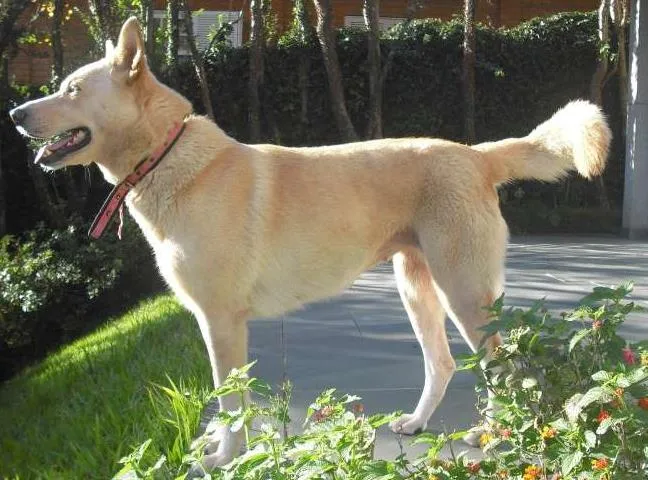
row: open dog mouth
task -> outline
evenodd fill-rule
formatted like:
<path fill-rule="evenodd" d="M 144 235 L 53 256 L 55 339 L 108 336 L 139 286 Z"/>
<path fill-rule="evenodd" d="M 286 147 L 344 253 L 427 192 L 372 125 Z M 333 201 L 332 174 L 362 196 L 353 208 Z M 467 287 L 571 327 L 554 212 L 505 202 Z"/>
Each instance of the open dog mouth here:
<path fill-rule="evenodd" d="M 46 167 L 51 167 L 60 162 L 66 156 L 88 145 L 91 139 L 91 131 L 86 127 L 78 127 L 57 135 L 48 139 L 39 138 L 34 140 L 41 145 L 35 157 L 35 162 Z"/>

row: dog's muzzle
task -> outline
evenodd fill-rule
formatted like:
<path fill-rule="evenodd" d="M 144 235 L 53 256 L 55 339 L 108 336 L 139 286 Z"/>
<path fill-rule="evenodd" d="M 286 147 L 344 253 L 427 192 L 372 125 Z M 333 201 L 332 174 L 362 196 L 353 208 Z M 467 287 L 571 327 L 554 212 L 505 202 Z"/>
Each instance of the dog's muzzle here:
<path fill-rule="evenodd" d="M 22 126 L 22 125 L 25 121 L 28 115 L 27 116 L 27 111 L 21 108 L 22 107 L 19 107 L 15 108 L 9 112 L 10 116 L 10 117 L 16 126 Z"/>

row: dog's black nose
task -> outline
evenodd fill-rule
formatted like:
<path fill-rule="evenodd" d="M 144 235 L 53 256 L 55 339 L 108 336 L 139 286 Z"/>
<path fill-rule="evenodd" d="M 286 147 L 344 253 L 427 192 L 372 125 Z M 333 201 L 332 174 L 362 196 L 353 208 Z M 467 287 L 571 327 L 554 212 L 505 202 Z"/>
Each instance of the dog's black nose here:
<path fill-rule="evenodd" d="M 10 116 L 12 120 L 17 126 L 22 124 L 26 118 L 27 116 L 27 112 L 19 107 L 10 111 Z"/>

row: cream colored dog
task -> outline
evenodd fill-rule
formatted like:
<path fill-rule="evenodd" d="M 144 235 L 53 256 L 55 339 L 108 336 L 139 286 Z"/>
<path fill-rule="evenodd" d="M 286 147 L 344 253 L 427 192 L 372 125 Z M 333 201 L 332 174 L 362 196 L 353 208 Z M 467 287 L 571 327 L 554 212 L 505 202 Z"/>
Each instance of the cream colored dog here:
<path fill-rule="evenodd" d="M 552 182 L 574 168 L 587 178 L 602 172 L 612 136 L 598 107 L 583 101 L 572 102 L 524 138 L 467 146 L 437 139 L 418 138 L 390 139 L 314 148 L 289 148 L 270 145 L 243 145 L 227 135 L 207 118 L 192 115 L 191 103 L 156 80 L 148 67 L 140 27 L 134 18 L 124 24 L 116 48 L 108 44 L 106 57 L 77 70 L 64 80 L 58 92 L 15 109 L 11 114 L 23 134 L 43 138 L 64 134 L 64 138 L 40 151 L 37 161 L 47 168 L 96 163 L 111 184 L 123 180 L 140 160 L 159 146 L 174 123 L 184 121 L 185 130 L 160 164 L 128 194 L 127 205 L 154 250 L 161 273 L 184 305 L 196 315 L 209 355 L 215 385 L 219 385 L 231 369 L 247 363 L 247 321 L 253 317 L 274 316 L 337 293 L 374 264 L 392 257 L 399 292 L 423 352 L 426 380 L 416 410 L 393 423 L 392 430 L 409 434 L 423 428 L 442 398 L 455 369 L 446 336 L 443 317 L 447 312 L 472 349 L 477 349 L 483 335 L 480 329 L 489 320 L 483 308 L 501 294 L 508 231 L 499 209 L 496 186 L 513 179 L 532 178 Z M 205 466 L 221 465 L 231 460 L 241 446 L 240 435 L 222 427 L 211 440 Z M 221 408 L 232 410 L 240 406 L 237 397 L 220 397 Z M 496 334 L 484 344 L 491 353 L 501 340 Z"/>

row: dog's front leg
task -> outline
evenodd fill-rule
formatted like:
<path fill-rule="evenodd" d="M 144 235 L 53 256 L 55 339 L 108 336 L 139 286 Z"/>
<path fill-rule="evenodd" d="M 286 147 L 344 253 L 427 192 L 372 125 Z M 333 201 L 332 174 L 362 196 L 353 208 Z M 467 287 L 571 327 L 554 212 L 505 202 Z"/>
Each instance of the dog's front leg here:
<path fill-rule="evenodd" d="M 247 319 L 237 315 L 222 315 L 214 319 L 208 317 L 198 318 L 201 330 L 208 352 L 212 370 L 214 384 L 216 388 L 220 386 L 232 369 L 241 367 L 247 363 Z M 208 469 L 223 465 L 231 461 L 238 453 L 242 445 L 243 437 L 243 431 L 233 432 L 225 425 L 218 425 L 216 429 L 208 438 L 208 442 L 205 449 L 204 465 Z M 237 393 L 219 397 L 220 411 L 235 411 L 241 407 L 241 398 Z"/>

